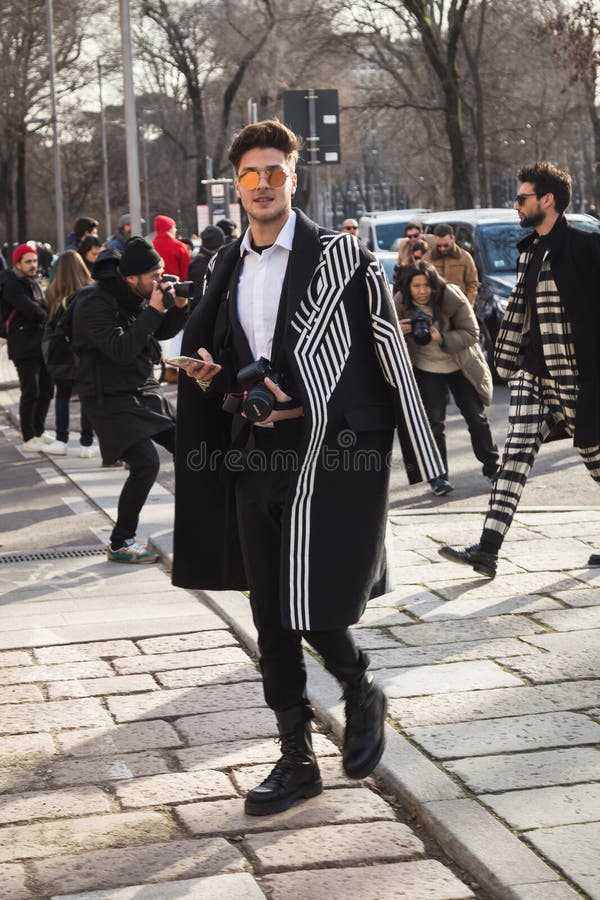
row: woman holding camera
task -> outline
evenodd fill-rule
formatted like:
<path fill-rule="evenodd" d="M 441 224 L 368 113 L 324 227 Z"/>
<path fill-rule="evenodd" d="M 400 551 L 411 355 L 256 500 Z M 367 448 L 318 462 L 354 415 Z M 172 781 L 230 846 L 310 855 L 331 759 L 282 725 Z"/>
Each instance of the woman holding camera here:
<path fill-rule="evenodd" d="M 450 391 L 468 426 L 474 454 L 482 464 L 484 476 L 492 482 L 497 474 L 499 456 L 484 409 L 492 400 L 492 378 L 478 344 L 479 330 L 473 309 L 462 291 L 455 285 L 447 284 L 432 265 L 421 259 L 409 267 L 404 277 L 401 292 L 395 295 L 394 300 L 425 409 L 446 470 L 444 476 L 431 481 L 433 494 L 442 496 L 454 490 L 448 480 L 445 429 L 446 408 Z"/>

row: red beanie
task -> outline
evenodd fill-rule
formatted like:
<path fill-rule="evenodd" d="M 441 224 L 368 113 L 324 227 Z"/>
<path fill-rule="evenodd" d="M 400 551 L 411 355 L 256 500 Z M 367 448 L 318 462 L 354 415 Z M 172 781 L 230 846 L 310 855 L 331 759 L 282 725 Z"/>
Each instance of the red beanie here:
<path fill-rule="evenodd" d="M 28 253 L 34 253 L 37 255 L 38 252 L 36 248 L 27 243 L 21 243 L 13 252 L 13 260 L 12 258 L 13 265 L 16 265 L 22 257 Z"/>
<path fill-rule="evenodd" d="M 155 216 L 154 224 L 154 228 L 157 233 L 163 233 L 168 231 L 174 227 L 176 223 L 173 219 L 167 216 L 161 215 Z"/>

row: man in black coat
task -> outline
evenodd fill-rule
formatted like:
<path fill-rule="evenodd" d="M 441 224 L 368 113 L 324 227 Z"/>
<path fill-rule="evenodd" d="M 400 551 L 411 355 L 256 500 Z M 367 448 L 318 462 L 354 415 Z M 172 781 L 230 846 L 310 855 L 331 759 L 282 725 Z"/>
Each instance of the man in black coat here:
<path fill-rule="evenodd" d="M 498 552 L 513 519 L 522 491 L 542 442 L 557 435 L 571 438 L 593 480 L 600 485 L 600 306 L 596 299 L 600 282 L 600 235 L 570 227 L 564 215 L 571 198 L 572 183 L 570 173 L 543 162 L 519 169 L 520 188 L 515 203 L 521 226 L 535 229 L 519 245 L 518 277 L 496 341 L 495 360 L 499 374 L 510 381 L 509 429 L 499 472 L 490 496 L 488 512 L 479 542 L 461 550 L 446 546 L 438 552 L 447 559 L 466 565 L 492 579 L 496 573 Z M 600 566 L 600 554 L 592 553 L 587 564 Z"/>
<path fill-rule="evenodd" d="M 368 672 L 368 657 L 356 647 L 348 627 L 359 619 L 369 598 L 386 592 L 385 538 L 390 452 L 397 423 L 411 481 L 440 474 L 441 464 L 426 420 L 384 276 L 375 258 L 353 236 L 324 230 L 292 207 L 300 140 L 276 119 L 247 126 L 236 136 L 229 157 L 237 173 L 235 186 L 251 225 L 241 238 L 220 250 L 209 267 L 206 290 L 185 330 L 182 351 L 201 358 L 187 365 L 188 378 L 179 379 L 173 583 L 185 587 L 250 589 L 250 601 L 257 630 L 265 701 L 275 711 L 283 755 L 267 779 L 247 794 L 245 811 L 256 816 L 280 812 L 299 799 L 318 795 L 323 786 L 312 746 L 302 638 L 311 645 L 343 687 L 347 710 L 342 763 L 349 778 L 365 778 L 376 766 L 384 749 L 385 696 Z"/>
<path fill-rule="evenodd" d="M 37 277 L 38 263 L 38 251 L 29 244 L 20 244 L 13 253 L 13 267 L 4 277 L 2 292 L 2 312 L 6 327 L 8 356 L 13 362 L 17 370 L 21 391 L 19 408 L 20 424 L 24 442 L 20 447 L 25 452 L 40 452 L 51 441 L 52 435 L 44 436 L 44 426 L 53 391 L 53 384 L 42 357 L 42 342 L 43 330 L 48 311 L 41 285 Z"/>
<path fill-rule="evenodd" d="M 133 237 L 127 241 L 122 256 L 112 251 L 103 251 L 92 270 L 97 284 L 83 290 L 73 303 L 72 340 L 79 362 L 77 369 L 76 384 L 81 401 L 97 435 L 103 460 L 110 464 L 121 458 L 129 465 L 129 474 L 119 499 L 117 520 L 107 550 L 108 561 L 128 563 L 148 563 L 157 561 L 157 556 L 135 543 L 139 515 L 159 471 L 159 457 L 153 441 L 174 452 L 175 422 L 174 412 L 152 371 L 161 358 L 158 340 L 171 338 L 182 329 L 187 319 L 187 298 L 176 297 L 167 283 L 161 284 L 164 263 L 150 243 L 141 237 Z"/>
<path fill-rule="evenodd" d="M 201 297 L 203 292 L 204 281 L 208 267 L 210 261 L 214 255 L 225 242 L 225 236 L 220 227 L 213 225 L 207 225 L 200 234 L 201 246 L 197 256 L 192 259 L 189 265 L 188 272 L 188 277 L 193 283 L 193 297 L 190 306 L 192 311 Z"/>

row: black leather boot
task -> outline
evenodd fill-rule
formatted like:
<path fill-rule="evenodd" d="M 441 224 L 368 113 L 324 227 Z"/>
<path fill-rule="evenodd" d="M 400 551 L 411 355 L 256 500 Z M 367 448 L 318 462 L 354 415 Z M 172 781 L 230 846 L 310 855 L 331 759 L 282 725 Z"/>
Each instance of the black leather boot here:
<path fill-rule="evenodd" d="M 385 720 L 387 709 L 387 702 L 384 692 L 375 682 L 369 672 L 365 672 L 354 681 L 344 684 L 344 696 L 346 703 L 346 724 L 342 756 L 344 771 L 349 778 L 358 780 L 367 777 L 380 761 L 385 746 Z"/>
<path fill-rule="evenodd" d="M 245 802 L 245 813 L 251 815 L 266 815 L 282 812 L 299 800 L 316 796 L 322 792 L 323 786 L 318 765 L 312 748 L 311 727 L 312 711 L 304 706 L 298 706 L 281 713 L 276 713 L 281 744 L 282 755 L 268 777 L 258 786 L 248 792 Z"/>

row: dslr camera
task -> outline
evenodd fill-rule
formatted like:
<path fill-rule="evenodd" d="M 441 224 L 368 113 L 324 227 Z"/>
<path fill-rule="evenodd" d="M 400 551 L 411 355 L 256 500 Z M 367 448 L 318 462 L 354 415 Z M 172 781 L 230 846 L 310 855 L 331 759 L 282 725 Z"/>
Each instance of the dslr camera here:
<path fill-rule="evenodd" d="M 174 306 L 174 298 L 175 296 L 189 299 L 193 292 L 193 281 L 180 281 L 176 276 L 167 274 L 162 276 L 161 282 L 159 286 L 163 296 L 163 304 L 167 310 Z M 170 289 L 170 285 L 174 287 L 174 293 Z"/>
<path fill-rule="evenodd" d="M 426 313 L 421 310 L 417 310 L 412 313 L 410 317 L 412 329 L 411 333 L 416 344 L 422 346 L 427 345 L 431 340 L 431 319 Z"/>
<path fill-rule="evenodd" d="M 242 409 L 246 417 L 253 422 L 262 422 L 270 415 L 276 402 L 276 398 L 263 382 L 264 377 L 268 377 L 283 389 L 283 378 L 271 368 L 270 360 L 261 357 L 239 370 L 237 379 L 243 391 L 248 393 L 242 403 Z"/>

